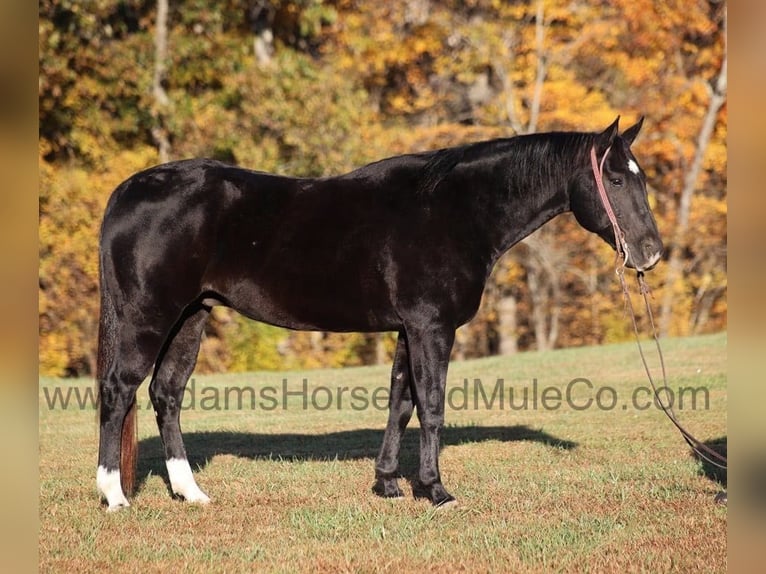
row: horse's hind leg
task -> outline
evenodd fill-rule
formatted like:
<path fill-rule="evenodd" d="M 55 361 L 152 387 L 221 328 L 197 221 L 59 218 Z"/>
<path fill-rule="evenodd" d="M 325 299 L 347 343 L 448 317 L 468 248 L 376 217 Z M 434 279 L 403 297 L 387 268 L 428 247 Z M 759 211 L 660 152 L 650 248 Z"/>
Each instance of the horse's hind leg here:
<path fill-rule="evenodd" d="M 200 490 L 193 477 L 184 446 L 180 426 L 180 415 L 185 386 L 196 364 L 202 332 L 211 308 L 200 305 L 189 310 L 178 324 L 175 334 L 171 334 L 161 356 L 158 360 L 149 390 L 164 448 L 166 464 L 172 492 L 190 502 L 208 503 L 209 499 L 205 493 Z"/>
<path fill-rule="evenodd" d="M 398 337 L 391 376 L 391 391 L 389 403 L 389 417 L 380 452 L 376 460 L 375 472 L 376 480 L 373 490 L 378 495 L 389 498 L 404 496 L 397 483 L 397 478 L 401 441 L 406 427 L 413 413 L 413 403 L 411 391 L 411 380 L 409 360 L 405 335 L 402 331 Z"/>
<path fill-rule="evenodd" d="M 98 369 L 100 433 L 97 478 L 97 487 L 106 500 L 110 512 L 129 505 L 123 487 L 129 492 L 132 488 L 135 453 L 135 427 L 131 423 L 135 416 L 135 396 L 137 388 L 148 374 L 161 347 L 164 336 L 162 329 L 154 330 L 139 327 L 143 323 L 123 317 L 119 320 L 109 296 L 103 296 L 99 329 L 99 348 Z"/>

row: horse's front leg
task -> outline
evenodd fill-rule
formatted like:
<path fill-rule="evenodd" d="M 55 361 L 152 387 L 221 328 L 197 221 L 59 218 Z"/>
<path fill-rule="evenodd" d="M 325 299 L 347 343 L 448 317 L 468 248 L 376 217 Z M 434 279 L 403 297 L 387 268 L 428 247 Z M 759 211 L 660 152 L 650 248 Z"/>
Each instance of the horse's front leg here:
<path fill-rule="evenodd" d="M 436 507 L 455 502 L 455 498 L 447 492 L 442 483 L 438 463 L 441 432 L 444 424 L 445 394 L 446 379 L 450 354 L 455 336 L 454 328 L 435 325 L 408 327 L 406 331 L 415 403 L 421 428 L 419 482 L 414 489 L 415 496 L 419 498 L 428 498 Z"/>

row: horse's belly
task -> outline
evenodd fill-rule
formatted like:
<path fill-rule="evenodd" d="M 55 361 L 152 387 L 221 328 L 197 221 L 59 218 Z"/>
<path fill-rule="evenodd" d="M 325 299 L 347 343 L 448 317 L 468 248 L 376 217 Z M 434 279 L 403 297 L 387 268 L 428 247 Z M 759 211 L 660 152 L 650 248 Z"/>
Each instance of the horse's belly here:
<path fill-rule="evenodd" d="M 291 329 L 354 332 L 399 330 L 400 324 L 384 285 L 371 285 L 358 280 L 358 276 L 337 274 L 330 270 L 321 274 L 295 273 L 282 275 L 266 269 L 235 281 L 223 281 L 223 288 L 217 288 L 226 303 L 244 315 L 256 320 Z"/>

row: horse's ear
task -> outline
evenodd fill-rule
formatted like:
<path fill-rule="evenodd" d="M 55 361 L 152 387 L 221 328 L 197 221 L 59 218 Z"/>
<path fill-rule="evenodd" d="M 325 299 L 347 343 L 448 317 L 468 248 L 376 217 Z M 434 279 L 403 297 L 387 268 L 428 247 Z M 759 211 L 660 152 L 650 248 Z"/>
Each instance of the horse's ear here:
<path fill-rule="evenodd" d="M 597 150 L 600 155 L 604 153 L 608 147 L 610 147 L 618 133 L 620 115 L 613 121 L 613 123 L 597 136 Z"/>
<path fill-rule="evenodd" d="M 644 116 L 641 116 L 637 123 L 626 130 L 622 135 L 622 137 L 626 142 L 629 147 L 633 142 L 637 136 L 642 126 L 644 120 Z"/>

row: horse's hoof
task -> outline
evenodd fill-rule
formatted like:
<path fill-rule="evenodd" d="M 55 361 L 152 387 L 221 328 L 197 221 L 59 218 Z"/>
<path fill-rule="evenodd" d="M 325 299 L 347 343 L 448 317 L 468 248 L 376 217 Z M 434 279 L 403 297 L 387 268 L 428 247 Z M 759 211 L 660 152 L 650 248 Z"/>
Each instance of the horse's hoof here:
<path fill-rule="evenodd" d="M 372 488 L 373 493 L 381 497 L 395 499 L 402 498 L 404 495 L 398 485 L 398 481 L 394 478 L 388 479 L 379 478 Z"/>
<path fill-rule="evenodd" d="M 727 491 L 722 491 L 716 494 L 714 501 L 716 504 L 720 504 L 726 506 L 727 506 Z"/>
<path fill-rule="evenodd" d="M 448 498 L 438 503 L 434 503 L 435 508 L 440 509 L 447 509 L 456 508 L 458 505 L 458 501 L 453 497 L 450 494 Z"/>
<path fill-rule="evenodd" d="M 441 508 L 445 508 L 457 505 L 455 497 L 448 493 L 441 483 L 435 483 L 427 486 L 420 484 L 413 488 L 413 493 L 416 499 L 426 498 L 436 507 Z"/>
<path fill-rule="evenodd" d="M 114 513 L 126 508 L 130 507 L 130 504 L 125 500 L 123 501 L 108 505 L 107 510 L 108 513 Z"/>

